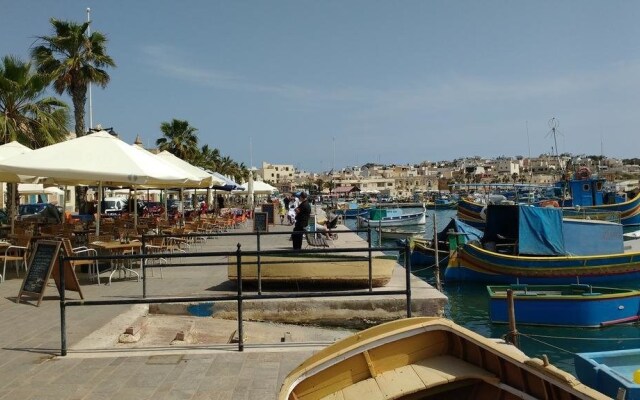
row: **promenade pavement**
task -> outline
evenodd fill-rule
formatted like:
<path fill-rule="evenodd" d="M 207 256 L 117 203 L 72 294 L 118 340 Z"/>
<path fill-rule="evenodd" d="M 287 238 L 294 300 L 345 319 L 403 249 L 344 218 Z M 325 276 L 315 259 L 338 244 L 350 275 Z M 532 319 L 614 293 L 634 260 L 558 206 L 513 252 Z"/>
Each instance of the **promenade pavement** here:
<path fill-rule="evenodd" d="M 101 332 L 122 330 L 128 325 L 122 318 L 139 310 L 141 305 L 67 307 L 67 339 L 69 354 L 60 358 L 60 310 L 57 290 L 51 281 L 45 292 L 42 304 L 37 308 L 34 302 L 15 303 L 23 279 L 16 277 L 12 266 L 7 266 L 7 280 L 0 285 L 0 399 L 194 399 L 275 399 L 284 376 L 321 347 L 308 345 L 270 346 L 247 346 L 243 353 L 231 345 L 208 348 L 204 345 L 195 351 L 176 349 L 167 344 L 159 348 L 100 348 Z M 218 293 L 235 293 L 235 285 L 228 282 L 226 266 L 209 267 L 202 266 L 185 268 L 163 268 L 162 279 L 157 268 L 147 276 L 148 296 L 185 296 Z M 114 279 L 111 285 L 105 285 L 107 276 L 103 271 L 101 286 L 89 280 L 86 274 L 78 274 L 85 299 L 108 299 L 141 298 L 142 284 L 133 279 Z M 244 250 L 255 249 L 255 238 L 250 236 L 210 238 L 202 245 L 200 251 L 234 251 L 239 242 Z M 288 235 L 262 237 L 262 246 L 270 248 L 289 248 Z M 288 232 L 292 227 L 276 225 L 274 230 Z M 239 227 L 233 232 L 249 232 L 251 226 Z M 76 292 L 67 292 L 67 299 L 79 298 Z M 360 240 L 345 232 L 343 240 Z M 103 338 L 105 342 L 113 342 L 112 338 Z M 301 342 L 306 342 L 302 331 Z M 346 247 L 354 243 L 341 243 Z"/>

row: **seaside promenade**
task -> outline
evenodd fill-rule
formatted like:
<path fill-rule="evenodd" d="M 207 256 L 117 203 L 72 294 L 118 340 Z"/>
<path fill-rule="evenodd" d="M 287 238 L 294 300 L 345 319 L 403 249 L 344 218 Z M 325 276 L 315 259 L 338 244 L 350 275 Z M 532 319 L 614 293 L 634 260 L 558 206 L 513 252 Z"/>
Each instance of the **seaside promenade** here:
<path fill-rule="evenodd" d="M 16 277 L 12 266 L 7 266 L 8 279 L 0 285 L 0 399 L 274 399 L 285 376 L 302 361 L 329 343 L 351 333 L 343 329 L 304 328 L 279 324 L 246 322 L 245 327 L 247 341 L 243 352 L 238 352 L 237 345 L 228 343 L 238 322 L 203 318 L 210 321 L 207 342 L 198 342 L 190 346 L 172 345 L 170 341 L 175 335 L 175 325 L 164 316 L 147 342 L 129 345 L 117 343 L 118 336 L 129 326 L 146 314 L 147 308 L 137 305 L 67 307 L 67 330 L 68 356 L 60 357 L 60 310 L 57 290 L 51 282 L 45 292 L 42 304 L 15 302 L 23 279 Z M 235 293 L 236 285 L 228 281 L 226 266 L 163 268 L 163 278 L 157 268 L 147 278 L 148 296 L 190 296 Z M 78 274 L 86 300 L 140 298 L 143 284 L 133 279 L 114 279 L 111 285 L 105 285 L 106 276 L 103 272 L 101 286 L 89 280 L 86 274 Z M 201 251 L 234 251 L 238 242 L 247 250 L 255 249 L 255 238 L 247 236 L 211 238 L 203 244 Z M 446 302 L 444 296 L 418 278 L 412 280 L 414 298 L 432 302 L 436 310 Z M 364 241 L 353 233 L 344 232 L 332 246 L 363 246 Z M 264 236 L 263 248 L 290 248 L 287 236 Z M 403 275 L 399 270 L 389 284 L 397 289 L 404 285 Z M 276 225 L 275 230 L 290 231 L 292 227 Z M 294 338 L 283 343 L 276 343 L 281 336 L 283 341 L 287 334 Z M 78 299 L 78 293 L 68 291 L 67 298 Z M 234 230 L 238 232 L 249 232 L 251 227 L 247 226 Z M 175 316 L 175 320 L 184 322 L 185 316 Z"/>

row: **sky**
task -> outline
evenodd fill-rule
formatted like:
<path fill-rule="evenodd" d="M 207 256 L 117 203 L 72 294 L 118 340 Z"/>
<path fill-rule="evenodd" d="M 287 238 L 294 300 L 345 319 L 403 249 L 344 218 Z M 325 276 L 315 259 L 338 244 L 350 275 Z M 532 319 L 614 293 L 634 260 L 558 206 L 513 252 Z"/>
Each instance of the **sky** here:
<path fill-rule="evenodd" d="M 639 157 L 640 99 L 640 7 L 639 1 L 545 0 L 528 1 L 426 0 L 380 1 L 376 0 L 206 1 L 102 1 L 0 0 L 0 56 L 14 55 L 26 60 L 37 36 L 53 34 L 49 18 L 84 22 L 91 8 L 91 30 L 103 32 L 108 38 L 107 50 L 117 64 L 107 88 L 92 87 L 93 123 L 112 128 L 130 144 L 138 134 L 148 148 L 161 136 L 160 124 L 175 119 L 186 120 L 198 130 L 199 145 L 207 144 L 244 165 L 260 167 L 262 162 L 292 165 L 306 171 L 319 172 L 367 163 L 410 164 L 467 157 L 536 156 L 545 153 L 593 154 L 619 158 Z M 548 120 L 557 119 L 557 150 Z"/>

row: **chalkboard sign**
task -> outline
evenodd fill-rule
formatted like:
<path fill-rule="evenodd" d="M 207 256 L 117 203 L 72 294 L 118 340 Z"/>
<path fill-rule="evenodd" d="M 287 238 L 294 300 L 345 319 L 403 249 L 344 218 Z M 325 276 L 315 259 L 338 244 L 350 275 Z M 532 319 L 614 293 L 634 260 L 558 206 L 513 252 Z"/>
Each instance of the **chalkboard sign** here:
<path fill-rule="evenodd" d="M 260 207 L 262 207 L 262 212 L 266 212 L 268 216 L 268 220 L 267 218 L 269 224 L 273 224 L 275 223 L 274 210 L 274 204 L 272 203 L 267 203 L 269 204 L 264 204 Z"/>
<path fill-rule="evenodd" d="M 51 275 L 52 269 L 57 260 L 59 250 L 61 243 L 57 241 L 39 241 L 35 243 L 35 248 L 29 262 L 28 271 L 23 281 L 20 291 L 18 295 L 17 302 L 21 301 L 23 295 L 37 297 L 38 301 L 37 305 L 39 306 L 43 297 L 45 289 Z"/>
<path fill-rule="evenodd" d="M 253 231 L 255 232 L 259 231 L 264 232 L 268 232 L 268 214 L 264 212 L 255 212 L 254 215 L 254 227 Z"/>

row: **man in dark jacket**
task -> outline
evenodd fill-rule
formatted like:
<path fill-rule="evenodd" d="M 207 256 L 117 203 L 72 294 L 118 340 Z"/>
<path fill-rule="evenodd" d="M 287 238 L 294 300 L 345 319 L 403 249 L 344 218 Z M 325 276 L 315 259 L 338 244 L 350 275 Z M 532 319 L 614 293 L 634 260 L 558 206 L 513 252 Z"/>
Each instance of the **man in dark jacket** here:
<path fill-rule="evenodd" d="M 294 250 L 302 248 L 303 233 L 308 224 L 311 212 L 311 208 L 307 199 L 307 195 L 304 191 L 300 195 L 300 202 L 299 206 L 295 209 L 296 213 L 296 220 L 293 231 L 294 232 L 292 236 L 293 248 Z"/>

